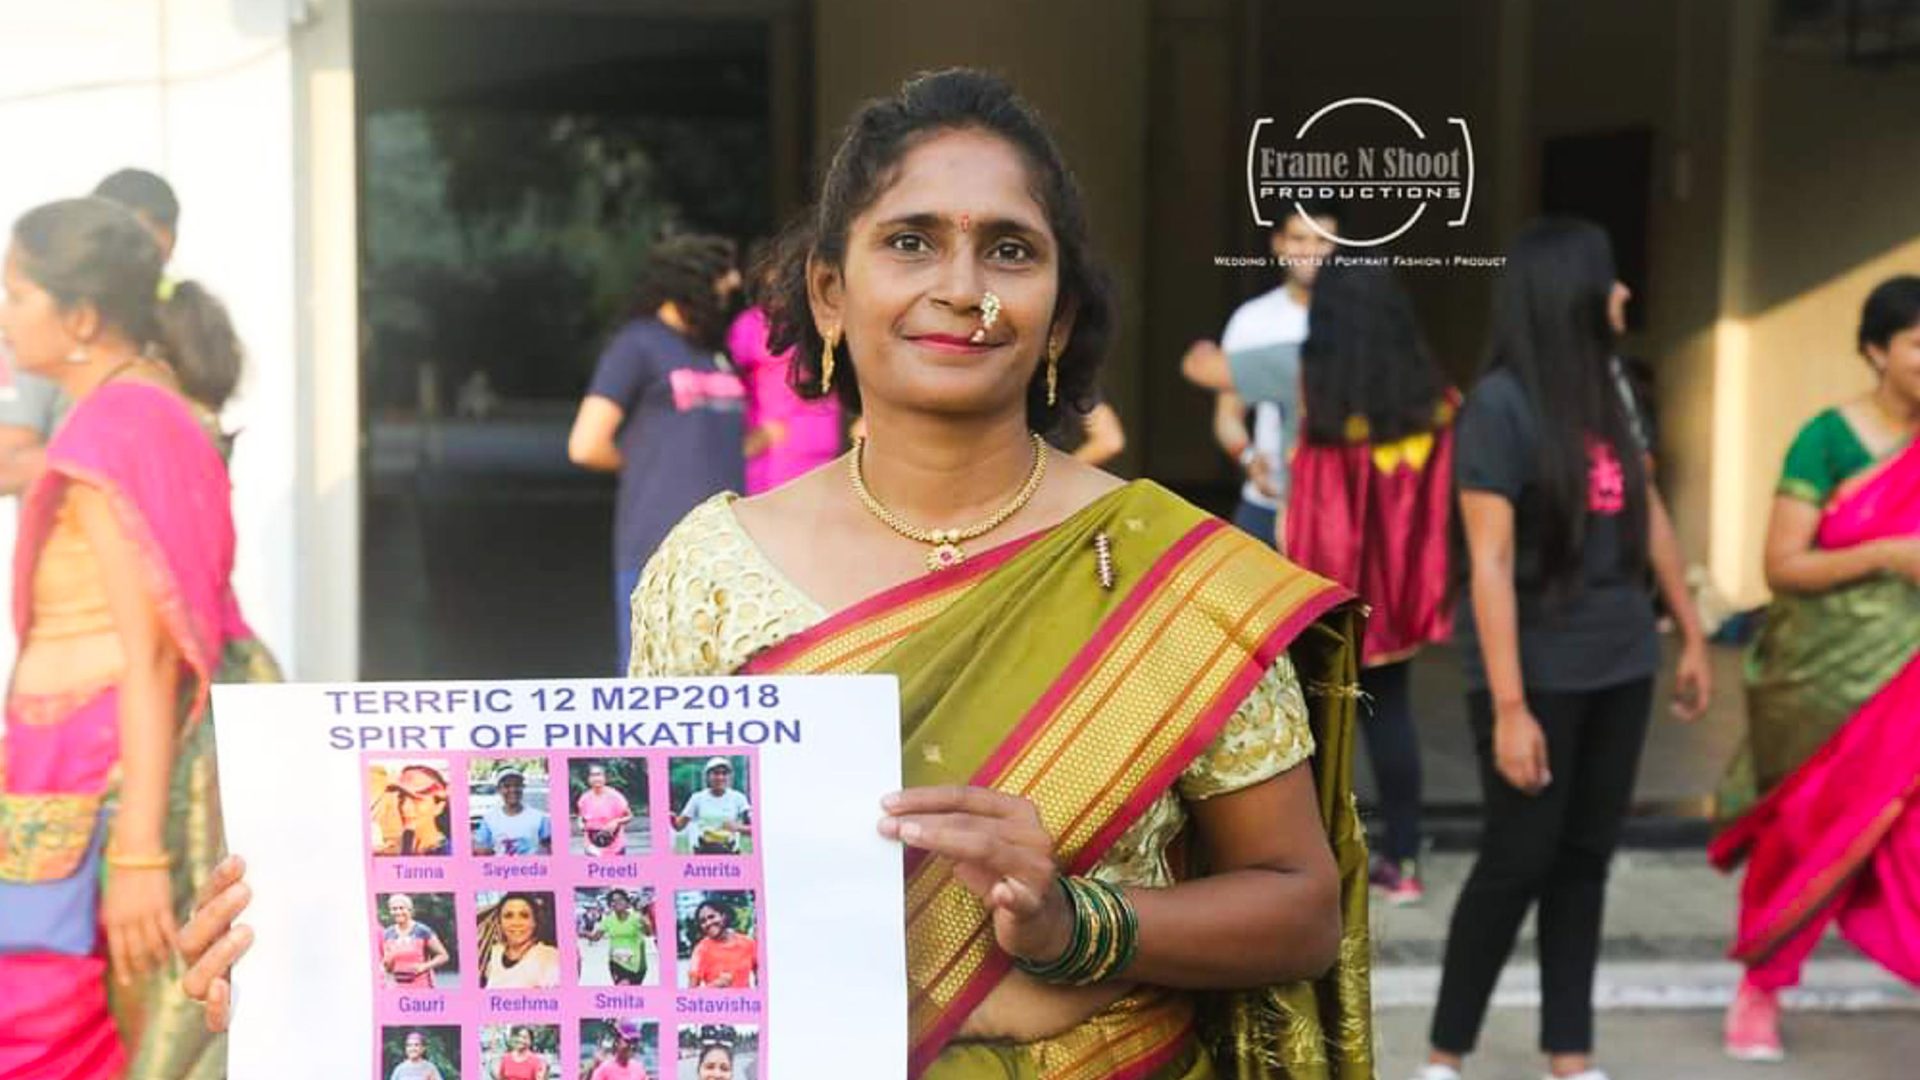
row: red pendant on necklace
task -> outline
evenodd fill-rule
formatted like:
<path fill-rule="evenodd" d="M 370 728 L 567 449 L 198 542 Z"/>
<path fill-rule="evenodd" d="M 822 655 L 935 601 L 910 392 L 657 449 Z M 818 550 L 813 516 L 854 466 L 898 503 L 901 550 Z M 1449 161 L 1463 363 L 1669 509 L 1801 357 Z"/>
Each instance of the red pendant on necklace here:
<path fill-rule="evenodd" d="M 949 541 L 938 544 L 927 555 L 926 564 L 930 572 L 936 572 L 960 565 L 967 557 L 964 551 L 955 543 Z"/>

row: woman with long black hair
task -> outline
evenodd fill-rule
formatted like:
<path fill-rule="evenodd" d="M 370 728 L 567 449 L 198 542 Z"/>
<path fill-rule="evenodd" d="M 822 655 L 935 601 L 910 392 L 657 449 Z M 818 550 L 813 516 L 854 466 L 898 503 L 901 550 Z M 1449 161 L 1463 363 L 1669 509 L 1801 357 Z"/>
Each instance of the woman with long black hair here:
<path fill-rule="evenodd" d="M 1411 299 L 1389 269 L 1338 259 L 1321 270 L 1311 300 L 1309 334 L 1301 350 L 1304 431 L 1293 458 L 1289 513 L 1284 517 L 1285 549 L 1301 565 L 1352 588 L 1372 609 L 1362 649 L 1360 683 L 1369 703 L 1360 713 L 1385 824 L 1384 842 L 1375 852 L 1369 877 L 1396 906 L 1418 902 L 1424 895 L 1419 874 L 1421 775 L 1410 688 L 1413 655 L 1448 634 L 1447 579 L 1452 427 L 1459 400 L 1423 340 Z"/>
<path fill-rule="evenodd" d="M 1496 292 L 1493 342 L 1485 373 L 1468 397 L 1458 426 L 1455 471 L 1467 587 L 1461 590 L 1455 630 L 1467 670 L 1469 716 L 1481 762 L 1485 820 L 1478 859 L 1453 914 L 1424 1080 L 1457 1080 L 1464 1055 L 1473 1049 L 1491 993 L 1528 908 L 1538 904 L 1543 1046 L 1552 1077 L 1604 1080 L 1593 1064 L 1592 982 L 1599 949 L 1605 879 L 1634 782 L 1661 656 L 1646 579 L 1650 568 L 1685 640 L 1676 676 L 1677 713 L 1688 720 L 1703 712 L 1710 689 L 1705 647 L 1670 523 L 1650 478 L 1644 426 L 1613 351 L 1630 293 L 1616 278 L 1610 244 L 1601 229 L 1578 220 L 1548 219 L 1529 225 L 1515 242 Z"/>

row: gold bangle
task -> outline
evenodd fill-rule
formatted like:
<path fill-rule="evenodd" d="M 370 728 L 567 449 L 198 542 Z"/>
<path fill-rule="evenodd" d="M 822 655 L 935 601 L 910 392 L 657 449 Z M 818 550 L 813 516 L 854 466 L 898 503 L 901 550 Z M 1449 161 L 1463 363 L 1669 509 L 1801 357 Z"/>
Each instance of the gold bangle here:
<path fill-rule="evenodd" d="M 155 870 L 170 869 L 173 864 L 173 857 L 168 853 L 163 852 L 155 855 L 128 855 L 109 850 L 104 859 L 109 868 L 125 870 Z"/>

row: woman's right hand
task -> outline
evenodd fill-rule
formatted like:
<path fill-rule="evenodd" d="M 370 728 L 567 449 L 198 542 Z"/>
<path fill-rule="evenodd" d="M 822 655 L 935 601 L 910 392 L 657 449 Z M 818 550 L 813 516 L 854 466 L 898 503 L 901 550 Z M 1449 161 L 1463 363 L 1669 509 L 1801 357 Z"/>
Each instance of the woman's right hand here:
<path fill-rule="evenodd" d="M 1915 584 L 1920 584 L 1920 537 L 1899 537 L 1880 541 L 1882 548 L 1882 565 L 1887 572 L 1900 576 Z"/>
<path fill-rule="evenodd" d="M 1494 729 L 1494 746 L 1496 769 L 1510 785 L 1529 795 L 1537 794 L 1551 783 L 1546 741 L 1541 726 L 1523 702 L 1515 705 L 1497 708 Z"/>
<path fill-rule="evenodd" d="M 231 1018 L 230 970 L 252 944 L 253 933 L 250 927 L 234 924 L 251 900 L 251 891 L 244 881 L 245 863 L 237 856 L 229 856 L 218 865 L 196 897 L 194 913 L 178 936 L 180 951 L 189 967 L 182 981 L 183 992 L 205 1007 L 207 1029 L 214 1032 L 225 1031 Z"/>

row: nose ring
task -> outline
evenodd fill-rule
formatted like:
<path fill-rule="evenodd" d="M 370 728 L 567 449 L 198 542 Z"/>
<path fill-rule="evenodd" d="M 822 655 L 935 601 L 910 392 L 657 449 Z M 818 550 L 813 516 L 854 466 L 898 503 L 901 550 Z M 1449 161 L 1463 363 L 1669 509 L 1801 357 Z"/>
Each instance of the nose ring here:
<path fill-rule="evenodd" d="M 983 343 L 989 330 L 997 323 L 1001 311 L 1002 303 L 999 297 L 991 291 L 985 291 L 982 295 L 980 305 L 980 326 L 971 334 L 970 341 L 975 344 Z"/>

